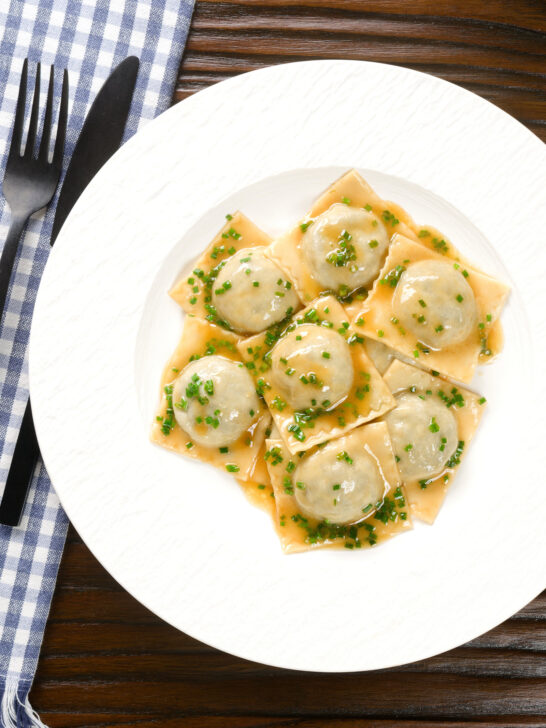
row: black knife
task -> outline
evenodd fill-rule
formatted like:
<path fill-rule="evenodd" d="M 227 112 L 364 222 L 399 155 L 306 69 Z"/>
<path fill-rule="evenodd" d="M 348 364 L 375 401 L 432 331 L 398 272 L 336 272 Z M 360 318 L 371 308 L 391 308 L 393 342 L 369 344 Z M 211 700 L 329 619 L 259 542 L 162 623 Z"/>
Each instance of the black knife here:
<path fill-rule="evenodd" d="M 134 93 L 139 66 L 139 58 L 132 56 L 122 61 L 112 72 L 99 91 L 85 120 L 65 176 L 57 204 L 50 243 L 53 245 L 60 230 L 72 208 L 89 182 L 120 146 Z M 0 506 L 0 525 L 18 526 L 38 458 L 40 453 L 33 422 L 30 401 L 28 399 Z"/>

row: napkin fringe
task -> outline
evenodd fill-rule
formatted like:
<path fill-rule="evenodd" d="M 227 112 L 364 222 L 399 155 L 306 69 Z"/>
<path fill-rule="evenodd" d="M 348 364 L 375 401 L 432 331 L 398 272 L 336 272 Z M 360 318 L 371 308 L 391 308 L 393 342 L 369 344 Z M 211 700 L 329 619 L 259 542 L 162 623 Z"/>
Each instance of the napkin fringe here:
<path fill-rule="evenodd" d="M 0 711 L 0 728 L 47 728 L 30 704 L 28 696 L 30 687 L 20 687 L 17 680 L 7 680 L 5 684 L 0 688 L 1 692 Z"/>

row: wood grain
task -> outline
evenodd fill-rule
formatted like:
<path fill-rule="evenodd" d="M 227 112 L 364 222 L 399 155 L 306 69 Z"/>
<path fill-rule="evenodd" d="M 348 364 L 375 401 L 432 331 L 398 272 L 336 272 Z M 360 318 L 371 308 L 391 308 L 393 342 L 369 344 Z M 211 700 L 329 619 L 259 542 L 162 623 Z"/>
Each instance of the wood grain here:
<path fill-rule="evenodd" d="M 74 530 L 70 529 L 31 700 L 51 728 L 121 727 L 128 728 L 398 728 L 544 728 L 546 724 L 546 592 L 504 624 L 464 646 L 427 660 L 390 670 L 359 674 L 325 675 L 282 671 L 223 654 L 167 626 L 132 598 L 99 565 Z M 317 58 L 348 58 L 394 63 L 430 73 L 469 89 L 501 107 L 546 141 L 546 4 L 538 0 L 411 0 L 269 0 L 265 3 L 248 0 L 198 0 L 175 94 L 174 102 L 236 74 L 278 63 Z"/>

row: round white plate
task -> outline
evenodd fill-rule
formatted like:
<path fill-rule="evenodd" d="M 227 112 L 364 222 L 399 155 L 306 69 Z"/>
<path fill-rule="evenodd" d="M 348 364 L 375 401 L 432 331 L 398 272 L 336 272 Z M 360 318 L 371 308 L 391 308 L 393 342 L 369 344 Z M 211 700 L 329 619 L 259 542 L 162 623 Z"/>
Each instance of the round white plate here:
<path fill-rule="evenodd" d="M 361 62 L 323 61 L 279 66 L 241 76 L 209 88 L 167 111 L 127 143 L 95 178 L 76 205 L 54 247 L 39 291 L 31 339 L 30 374 L 34 416 L 45 463 L 69 517 L 99 560 L 128 591 L 165 620 L 198 639 L 239 656 L 277 666 L 314 671 L 349 671 L 382 668 L 424 658 L 467 642 L 510 616 L 544 588 L 546 551 L 543 424 L 545 339 L 544 231 L 546 203 L 545 148 L 537 138 L 498 108 L 451 84 L 404 68 Z M 399 201 L 419 221 L 438 225 L 475 264 L 511 283 L 513 291 L 503 317 L 506 335 L 505 351 L 494 364 L 481 370 L 474 384 L 490 401 L 481 426 L 434 527 L 421 526 L 371 551 L 325 550 L 290 556 L 283 555 L 267 515 L 249 505 L 231 476 L 154 447 L 147 439 L 162 366 L 179 337 L 183 315 L 165 291 L 220 226 L 226 213 L 239 207 L 271 234 L 294 222 L 316 195 L 345 169 L 358 167 L 383 196 Z"/>

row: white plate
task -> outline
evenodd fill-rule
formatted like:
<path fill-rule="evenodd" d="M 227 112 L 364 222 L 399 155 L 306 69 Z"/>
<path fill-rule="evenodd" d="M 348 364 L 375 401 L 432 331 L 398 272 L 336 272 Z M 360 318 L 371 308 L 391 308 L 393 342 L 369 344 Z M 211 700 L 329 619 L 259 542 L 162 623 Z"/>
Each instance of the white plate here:
<path fill-rule="evenodd" d="M 80 199 L 57 240 L 39 292 L 31 339 L 30 372 L 34 416 L 46 465 L 70 519 L 99 560 L 126 589 L 162 618 L 202 641 L 248 659 L 303 670 L 346 671 L 382 668 L 421 659 L 454 647 L 497 625 L 533 598 L 544 587 L 546 549 L 543 427 L 545 339 L 544 231 L 546 203 L 546 152 L 541 142 L 516 121 L 479 97 L 438 79 L 398 67 L 361 62 L 323 61 L 280 66 L 241 76 L 209 88 L 169 110 L 139 133 L 104 167 Z M 224 214 L 239 206 L 268 231 L 276 233 L 303 213 L 312 198 L 340 173 L 351 166 L 359 167 L 381 194 L 404 204 L 417 220 L 437 225 L 478 265 L 508 281 L 514 289 L 503 317 L 507 343 L 500 359 L 479 373 L 474 384 L 490 401 L 484 420 L 434 527 L 420 526 L 376 549 L 353 552 L 329 550 L 284 557 L 267 516 L 249 505 L 231 477 L 150 445 L 148 434 L 161 368 L 179 336 L 183 315 L 165 293 L 183 266 L 196 255 L 220 225 Z"/>

